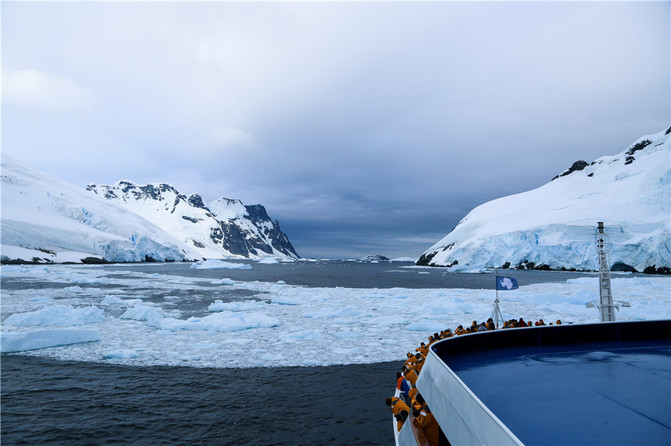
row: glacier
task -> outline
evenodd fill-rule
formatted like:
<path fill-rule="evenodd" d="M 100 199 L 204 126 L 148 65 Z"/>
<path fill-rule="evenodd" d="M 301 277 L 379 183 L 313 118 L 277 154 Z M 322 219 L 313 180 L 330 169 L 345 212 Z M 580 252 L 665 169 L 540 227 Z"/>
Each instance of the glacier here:
<path fill-rule="evenodd" d="M 89 263 L 112 262 L 179 261 L 202 259 L 199 253 L 142 217 L 93 194 L 83 189 L 28 166 L 10 157 L 2 155 L 2 180 L 1 253 L 2 261 L 46 263 L 82 262 Z"/>
<path fill-rule="evenodd" d="M 670 212 L 671 150 L 669 130 L 641 137 L 619 154 L 600 158 L 591 163 L 579 161 L 545 185 L 533 190 L 497 199 L 480 205 L 467 214 L 449 234 L 425 251 L 418 261 L 418 265 L 448 267 L 452 271 L 475 272 L 496 268 L 571 270 L 593 271 L 599 269 L 595 243 L 595 232 L 598 221 L 604 222 L 609 238 L 609 257 L 610 268 L 653 273 L 669 273 L 671 269 Z"/>

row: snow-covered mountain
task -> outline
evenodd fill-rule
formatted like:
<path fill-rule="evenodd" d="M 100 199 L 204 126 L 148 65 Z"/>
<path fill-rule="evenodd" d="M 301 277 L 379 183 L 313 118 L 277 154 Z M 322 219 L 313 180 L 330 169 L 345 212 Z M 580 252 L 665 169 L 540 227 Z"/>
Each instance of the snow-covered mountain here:
<path fill-rule="evenodd" d="M 632 269 L 649 272 L 668 273 L 671 267 L 670 212 L 671 156 L 671 128 L 659 133 L 642 137 L 618 155 L 602 157 L 591 163 L 579 161 L 545 185 L 530 191 L 493 200 L 475 208 L 445 237 L 426 251 L 418 261 L 418 265 L 445 266 L 457 271 L 481 271 L 487 268 L 508 268 L 568 270 L 599 270 L 595 244 L 595 229 L 599 221 L 604 222 L 609 238 L 609 263 L 616 269 Z"/>
<path fill-rule="evenodd" d="M 187 197 L 168 184 L 158 184 L 138 185 L 128 181 L 120 181 L 114 185 L 89 185 L 86 189 L 103 198 L 145 218 L 188 245 L 203 257 L 210 258 L 232 257 L 236 258 L 256 258 L 270 256 L 295 258 L 299 257 L 288 238 L 281 230 L 278 222 L 270 219 L 263 205 L 246 206 L 239 200 L 221 198 L 210 203 L 204 204 L 200 195 L 193 194 Z"/>
<path fill-rule="evenodd" d="M 147 220 L 109 201 L 96 196 L 79 187 L 46 174 L 3 155 L 2 160 L 2 176 L 1 255 L 3 261 L 52 262 L 95 262 L 103 260 L 113 262 L 178 261 L 200 259 L 200 254 Z"/>

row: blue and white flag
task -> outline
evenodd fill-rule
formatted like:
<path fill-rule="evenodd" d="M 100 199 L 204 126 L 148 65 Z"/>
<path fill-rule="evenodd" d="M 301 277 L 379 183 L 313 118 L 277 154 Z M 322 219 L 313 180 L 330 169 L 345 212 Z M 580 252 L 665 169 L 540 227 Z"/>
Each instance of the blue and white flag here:
<path fill-rule="evenodd" d="M 496 276 L 496 290 L 508 290 L 519 289 L 518 284 L 516 279 L 511 277 L 506 277 Z"/>

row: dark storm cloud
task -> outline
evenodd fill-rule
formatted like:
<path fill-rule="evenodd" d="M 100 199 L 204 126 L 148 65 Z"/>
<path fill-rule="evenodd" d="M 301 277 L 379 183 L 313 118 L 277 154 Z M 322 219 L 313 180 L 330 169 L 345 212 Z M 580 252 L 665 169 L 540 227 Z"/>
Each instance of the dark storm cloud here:
<path fill-rule="evenodd" d="M 590 160 L 620 151 L 639 136 L 666 128 L 669 120 L 669 3 L 540 2 L 398 3 L 100 3 L 8 4 L 3 7 L 3 151 L 77 184 L 114 182 L 124 177 L 139 182 L 168 181 L 185 193 L 199 192 L 207 201 L 223 196 L 266 205 L 271 216 L 278 219 L 301 254 L 316 257 L 359 257 L 376 252 L 393 257 L 418 255 L 454 227 L 470 209 L 490 199 L 538 187 L 579 159 Z"/>

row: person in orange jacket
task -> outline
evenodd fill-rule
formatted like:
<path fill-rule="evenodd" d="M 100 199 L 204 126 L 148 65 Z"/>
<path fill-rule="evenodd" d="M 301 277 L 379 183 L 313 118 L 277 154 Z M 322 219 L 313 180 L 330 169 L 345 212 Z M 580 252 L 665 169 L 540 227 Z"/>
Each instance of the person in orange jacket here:
<path fill-rule="evenodd" d="M 412 368 L 418 373 L 416 374 L 420 374 L 425 362 L 425 360 L 424 358 L 420 358 L 413 366 Z"/>
<path fill-rule="evenodd" d="M 440 441 L 440 428 L 435 418 L 428 408 L 428 406 L 424 406 L 420 411 L 416 412 L 415 418 L 420 426 L 423 430 L 429 444 L 429 446 L 438 446 Z"/>
<path fill-rule="evenodd" d="M 428 406 L 421 395 L 422 394 L 417 394 L 413 403 L 413 414 L 418 424 L 423 430 L 429 444 L 429 446 L 438 446 L 440 441 L 440 427 L 435 419 Z"/>
<path fill-rule="evenodd" d="M 426 357 L 428 353 L 429 349 L 429 348 L 423 341 L 420 346 L 415 351 L 419 352 L 423 357 Z"/>
<path fill-rule="evenodd" d="M 400 431 L 410 412 L 409 406 L 399 399 L 400 398 L 393 397 L 391 398 L 386 398 L 385 403 L 387 406 L 391 408 L 394 417 L 397 421 L 397 430 Z"/>
<path fill-rule="evenodd" d="M 410 368 L 406 367 L 405 367 L 403 371 L 403 374 L 406 379 L 410 382 L 413 387 L 416 387 L 416 382 L 418 378 L 418 375 L 416 371 Z"/>
<path fill-rule="evenodd" d="M 397 372 L 397 388 L 405 398 L 409 398 L 409 392 L 412 388 L 407 380 L 402 376 L 401 372 Z"/>
<path fill-rule="evenodd" d="M 411 387 L 409 391 L 408 390 L 408 395 L 411 401 L 415 398 L 418 392 L 418 389 L 415 387 Z"/>

